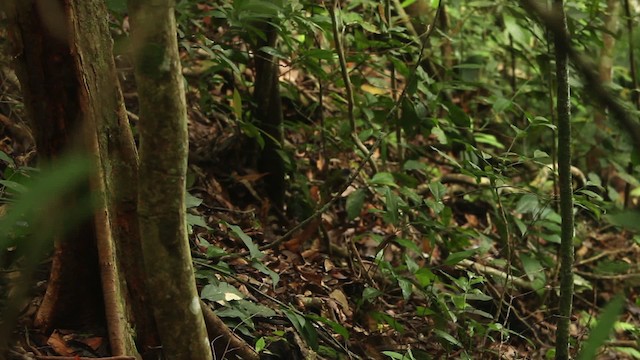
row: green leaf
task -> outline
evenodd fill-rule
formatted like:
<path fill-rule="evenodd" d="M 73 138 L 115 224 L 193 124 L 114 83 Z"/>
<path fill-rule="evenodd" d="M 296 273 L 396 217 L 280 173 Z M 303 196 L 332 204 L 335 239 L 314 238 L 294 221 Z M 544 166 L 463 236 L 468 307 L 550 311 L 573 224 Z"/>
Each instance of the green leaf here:
<path fill-rule="evenodd" d="M 420 161 L 414 160 L 408 160 L 404 163 L 403 168 L 403 170 L 407 171 L 412 170 L 426 170 L 428 169 L 427 165 Z"/>
<path fill-rule="evenodd" d="M 432 134 L 436 137 L 437 141 L 441 144 L 446 144 L 448 143 L 448 139 L 445 133 L 440 127 L 434 126 L 431 130 L 431 134 Z"/>
<path fill-rule="evenodd" d="M 372 179 L 369 180 L 369 183 L 373 185 L 383 186 L 398 187 L 398 185 L 396 184 L 392 174 L 388 172 L 379 172 L 374 175 Z"/>
<path fill-rule="evenodd" d="M 378 312 L 376 311 L 371 314 L 374 319 L 379 322 L 383 322 L 387 324 L 392 328 L 400 333 L 404 333 L 404 328 L 400 322 L 399 322 L 393 317 L 388 314 L 382 312 Z"/>
<path fill-rule="evenodd" d="M 363 189 L 358 189 L 347 196 L 346 205 L 347 216 L 348 220 L 352 220 L 359 216 L 361 212 L 366 196 L 366 191 Z"/>
<path fill-rule="evenodd" d="M 436 148 L 432 146 L 431 145 L 431 149 L 435 151 L 441 156 L 448 160 L 450 162 L 456 167 L 458 168 L 462 168 L 462 166 L 453 158 L 447 154 Z"/>
<path fill-rule="evenodd" d="M 447 189 L 446 188 L 440 181 L 434 181 L 430 183 L 429 182 L 429 187 L 430 191 L 436 200 L 439 201 L 443 199 L 446 194 Z"/>
<path fill-rule="evenodd" d="M 210 230 L 212 229 L 207 225 L 202 216 L 198 215 L 194 215 L 189 213 L 186 213 L 186 218 L 187 224 L 190 228 L 194 226 L 197 226 Z"/>
<path fill-rule="evenodd" d="M 534 159 L 549 158 L 549 156 L 546 152 L 539 150 L 535 150 L 533 155 L 534 157 Z"/>
<path fill-rule="evenodd" d="M 330 326 L 334 332 L 340 335 L 346 340 L 350 339 L 350 335 L 348 329 L 336 322 L 330 320 L 326 318 L 313 314 L 309 314 L 306 316 L 315 321 L 321 322 L 326 324 Z"/>
<path fill-rule="evenodd" d="M 0 185 L 2 185 L 7 188 L 12 190 L 16 193 L 24 193 L 27 191 L 27 187 L 19 183 L 13 181 L 7 180 L 0 180 Z"/>
<path fill-rule="evenodd" d="M 512 104 L 511 100 L 501 97 L 497 99 L 496 99 L 493 104 L 493 110 L 498 113 L 499 113 L 509 108 Z"/>
<path fill-rule="evenodd" d="M 265 255 L 261 252 L 256 244 L 254 244 L 252 238 L 245 234 L 241 228 L 235 225 L 227 224 L 227 225 L 235 235 L 241 239 L 250 252 L 250 257 L 253 259 L 259 259 Z"/>
<path fill-rule="evenodd" d="M 233 286 L 224 282 L 217 285 L 211 284 L 204 286 L 201 292 L 201 297 L 202 299 L 214 302 L 226 302 L 240 300 L 246 297 L 240 291 Z"/>
<path fill-rule="evenodd" d="M 272 270 L 262 263 L 255 260 L 253 261 L 252 262 L 252 266 L 256 269 L 263 273 L 271 277 L 274 289 L 278 283 L 280 279 L 279 274 Z"/>
<path fill-rule="evenodd" d="M 317 333 L 311 322 L 307 321 L 303 316 L 291 310 L 286 309 L 283 311 L 294 327 L 311 348 L 315 350 L 318 348 L 318 344 Z"/>
<path fill-rule="evenodd" d="M 532 213 L 537 211 L 539 203 L 537 195 L 531 194 L 526 194 L 521 197 L 516 206 L 515 211 L 521 214 Z"/>
<path fill-rule="evenodd" d="M 528 254 L 520 254 L 520 259 L 523 265 L 524 270 L 528 278 L 532 283 L 534 289 L 540 289 L 539 295 L 546 284 L 546 275 L 544 271 L 544 268 L 536 258 Z"/>
<path fill-rule="evenodd" d="M 272 47 L 266 46 L 259 48 L 259 51 L 261 51 L 276 58 L 286 59 L 287 58 L 286 55 L 282 54 L 278 49 Z"/>
<path fill-rule="evenodd" d="M 462 347 L 462 345 L 459 341 L 449 334 L 443 331 L 438 329 L 434 329 L 434 333 L 441 338 L 445 340 L 450 343 L 459 347 Z"/>
<path fill-rule="evenodd" d="M 243 119 L 242 114 L 242 99 L 237 89 L 235 88 L 234 87 L 232 105 L 234 113 L 236 120 L 241 120 Z"/>
<path fill-rule="evenodd" d="M 471 124 L 471 120 L 469 116 L 458 106 L 454 104 L 447 104 L 449 118 L 456 126 L 464 128 L 470 128 Z"/>
<path fill-rule="evenodd" d="M 640 231 L 640 211 L 634 210 L 629 210 L 611 214 L 605 215 L 605 219 L 606 219 L 612 224 L 624 228 L 635 231 Z"/>
<path fill-rule="evenodd" d="M 362 298 L 364 301 L 368 301 L 377 297 L 383 294 L 382 292 L 374 288 L 370 287 L 365 287 L 362 294 Z"/>
<path fill-rule="evenodd" d="M 260 337 L 256 342 L 255 346 L 255 350 L 258 354 L 259 353 L 266 348 L 266 342 L 264 338 L 265 337 Z"/>
<path fill-rule="evenodd" d="M 400 288 L 402 292 L 404 300 L 408 300 L 411 296 L 413 292 L 413 286 L 411 282 L 409 280 L 399 277 L 397 280 Z"/>
<path fill-rule="evenodd" d="M 452 253 L 448 256 L 446 260 L 444 261 L 445 265 L 454 265 L 465 259 L 466 259 L 472 256 L 480 251 L 480 249 L 469 249 L 471 250 L 466 250 L 458 252 Z"/>
<path fill-rule="evenodd" d="M 414 275 L 420 284 L 421 286 L 426 288 L 428 285 L 432 284 L 435 279 L 437 278 L 436 275 L 427 268 L 425 267 L 421 267 Z"/>
<path fill-rule="evenodd" d="M 481 143 L 493 146 L 498 149 L 504 149 L 504 145 L 500 143 L 494 135 L 482 133 L 476 133 L 475 135 L 474 133 L 474 138 L 477 143 Z"/>
<path fill-rule="evenodd" d="M 15 168 L 16 166 L 14 160 L 5 153 L 6 152 L 0 151 L 0 161 L 3 161 L 7 163 L 10 167 Z"/>
<path fill-rule="evenodd" d="M 625 300 L 622 295 L 617 295 L 604 309 L 595 326 L 592 330 L 587 340 L 584 344 L 578 358 L 580 360 L 596 359 L 598 349 L 608 338 L 610 333 L 613 328 L 616 321 L 623 308 Z"/>
<path fill-rule="evenodd" d="M 399 221 L 398 200 L 397 196 L 389 187 L 385 187 L 385 208 L 386 206 L 385 220 L 391 224 L 397 225 Z"/>
<path fill-rule="evenodd" d="M 202 204 L 203 200 L 194 196 L 187 192 L 185 196 L 185 200 L 186 208 L 188 209 L 194 207 L 196 207 Z"/>

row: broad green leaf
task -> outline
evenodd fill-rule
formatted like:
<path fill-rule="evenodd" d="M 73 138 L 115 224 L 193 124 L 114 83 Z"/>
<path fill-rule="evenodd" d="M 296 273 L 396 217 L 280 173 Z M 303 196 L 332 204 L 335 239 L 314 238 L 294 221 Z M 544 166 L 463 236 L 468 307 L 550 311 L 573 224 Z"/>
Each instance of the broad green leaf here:
<path fill-rule="evenodd" d="M 408 160 L 404 163 L 403 168 L 403 170 L 407 171 L 412 170 L 427 170 L 428 168 L 426 164 L 420 161 L 414 160 Z"/>
<path fill-rule="evenodd" d="M 539 150 L 535 150 L 533 155 L 534 157 L 534 159 L 549 158 L 549 156 L 546 152 Z"/>
<path fill-rule="evenodd" d="M 234 113 L 236 120 L 241 120 L 243 119 L 242 114 L 243 114 L 242 109 L 242 99 L 240 95 L 240 94 L 236 88 L 234 88 L 233 95 L 232 105 Z"/>
<path fill-rule="evenodd" d="M 449 118 L 456 126 L 464 128 L 470 128 L 471 124 L 471 120 L 469 116 L 458 106 L 454 104 L 447 104 Z"/>
<path fill-rule="evenodd" d="M 448 160 L 450 162 L 456 167 L 458 168 L 462 168 L 462 166 L 453 158 L 447 154 L 436 148 L 432 146 L 431 145 L 431 149 L 435 151 L 441 156 Z"/>
<path fill-rule="evenodd" d="M 482 133 L 477 133 L 473 135 L 476 142 L 493 146 L 498 149 L 504 149 L 504 145 L 500 143 L 494 135 Z"/>
<path fill-rule="evenodd" d="M 394 225 L 398 224 L 399 219 L 398 200 L 397 196 L 389 187 L 385 187 L 385 205 L 386 209 L 385 218 L 389 223 Z"/>
<path fill-rule="evenodd" d="M 286 55 L 282 54 L 278 49 L 272 47 L 266 46 L 259 48 L 259 51 L 261 51 L 276 58 L 286 59 L 287 58 Z"/>
<path fill-rule="evenodd" d="M 578 358 L 580 360 L 586 360 L 595 359 L 599 348 L 608 339 L 616 321 L 623 308 L 625 300 L 623 296 L 617 294 L 604 309 L 599 317 L 596 325 L 591 331 L 589 337 L 584 344 Z"/>
<path fill-rule="evenodd" d="M 24 193 L 28 190 L 27 187 L 19 183 L 13 181 L 7 180 L 0 180 L 0 185 L 12 190 L 17 194 Z"/>
<path fill-rule="evenodd" d="M 614 225 L 627 229 L 635 231 L 640 231 L 640 211 L 636 210 L 628 210 L 606 215 L 605 214 L 605 218 Z"/>
<path fill-rule="evenodd" d="M 259 353 L 266 348 L 266 342 L 264 338 L 265 337 L 260 337 L 256 342 L 255 346 L 255 350 L 258 354 Z"/>
<path fill-rule="evenodd" d="M 432 284 L 435 279 L 436 281 L 436 275 L 431 272 L 431 270 L 426 267 L 421 267 L 414 275 L 422 287 L 427 287 L 427 286 Z"/>
<path fill-rule="evenodd" d="M 186 209 L 191 208 L 196 207 L 202 204 L 203 200 L 194 196 L 187 192 L 185 196 Z"/>
<path fill-rule="evenodd" d="M 397 280 L 400 288 L 402 292 L 404 300 L 408 300 L 410 298 L 413 292 L 413 286 L 411 282 L 409 280 L 399 277 Z"/>
<path fill-rule="evenodd" d="M 313 320 L 324 323 L 330 326 L 334 332 L 335 332 L 340 335 L 346 340 L 350 339 L 350 335 L 348 329 L 336 322 L 330 320 L 326 318 L 313 314 L 309 314 L 306 316 Z"/>
<path fill-rule="evenodd" d="M 6 152 L 0 151 L 0 161 L 3 161 L 10 165 L 12 168 L 16 168 L 14 160 L 5 153 Z"/>
<path fill-rule="evenodd" d="M 201 297 L 202 299 L 214 302 L 226 302 L 240 300 L 246 297 L 240 291 L 233 286 L 227 283 L 221 283 L 217 285 L 209 284 L 204 286 L 201 292 Z"/>
<path fill-rule="evenodd" d="M 537 211 L 539 203 L 537 195 L 531 194 L 526 194 L 521 197 L 516 206 L 515 211 L 521 214 L 533 213 L 533 212 Z"/>
<path fill-rule="evenodd" d="M 445 340 L 450 343 L 459 347 L 462 347 L 462 345 L 459 341 L 449 334 L 443 331 L 438 329 L 434 329 L 434 333 L 441 338 Z"/>
<path fill-rule="evenodd" d="M 187 224 L 190 228 L 190 233 L 192 232 L 191 227 L 194 226 L 198 226 L 207 229 L 211 230 L 211 228 L 207 225 L 202 216 L 198 215 L 194 215 L 189 213 L 186 213 L 186 218 Z"/>
<path fill-rule="evenodd" d="M 346 208 L 348 220 L 352 220 L 359 216 L 362 210 L 363 205 L 366 197 L 366 191 L 363 189 L 357 189 L 357 190 L 348 195 L 346 202 Z"/>
<path fill-rule="evenodd" d="M 245 234 L 240 227 L 230 224 L 226 224 L 236 236 L 241 239 L 250 252 L 250 257 L 253 259 L 259 259 L 264 255 L 253 241 L 252 238 Z"/>
<path fill-rule="evenodd" d="M 474 255 L 480 251 L 480 249 L 469 249 L 471 250 L 466 250 L 458 252 L 452 253 L 450 254 L 444 262 L 447 265 L 454 265 L 465 259 L 467 259 Z"/>
<path fill-rule="evenodd" d="M 448 139 L 445 133 L 440 127 L 434 126 L 431 130 L 431 134 L 432 134 L 436 137 L 437 141 L 441 144 L 446 144 L 448 143 Z"/>
<path fill-rule="evenodd" d="M 383 294 L 383 293 L 376 289 L 371 287 L 365 287 L 362 294 L 362 298 L 364 301 L 368 301 L 377 297 Z"/>
<path fill-rule="evenodd" d="M 434 197 L 435 199 L 439 201 L 443 199 L 446 194 L 447 189 L 446 188 L 440 181 L 434 181 L 430 183 L 429 182 L 429 187 L 430 191 Z"/>
<path fill-rule="evenodd" d="M 543 288 L 546 283 L 546 276 L 544 272 L 544 268 L 536 258 L 528 254 L 520 254 L 520 259 L 523 265 L 524 270 L 529 280 L 534 283 L 534 288 L 539 289 Z"/>
<path fill-rule="evenodd" d="M 501 97 L 497 99 L 496 99 L 493 104 L 493 110 L 498 113 L 502 112 L 510 107 L 512 104 L 511 100 Z"/>
<path fill-rule="evenodd" d="M 398 187 L 398 185 L 396 184 L 392 174 L 388 172 L 379 172 L 374 175 L 372 179 L 370 179 L 369 183 L 373 185 L 386 186 L 394 187 Z"/>
<path fill-rule="evenodd" d="M 397 244 L 405 248 L 413 251 L 416 253 L 421 253 L 421 252 L 420 248 L 416 245 L 416 243 L 408 239 L 402 238 L 398 238 L 394 240 Z"/>
<path fill-rule="evenodd" d="M 280 278 L 279 274 L 272 270 L 262 263 L 255 260 L 253 261 L 252 262 L 252 266 L 256 269 L 263 273 L 271 277 L 273 285 L 271 285 L 275 288 L 278 283 L 280 279 Z"/>
<path fill-rule="evenodd" d="M 373 318 L 380 322 L 378 323 L 383 322 L 387 324 L 393 329 L 399 332 L 400 333 L 404 333 L 404 326 L 398 321 L 393 317 L 388 314 L 382 312 L 378 312 L 376 311 L 371 314 Z"/>

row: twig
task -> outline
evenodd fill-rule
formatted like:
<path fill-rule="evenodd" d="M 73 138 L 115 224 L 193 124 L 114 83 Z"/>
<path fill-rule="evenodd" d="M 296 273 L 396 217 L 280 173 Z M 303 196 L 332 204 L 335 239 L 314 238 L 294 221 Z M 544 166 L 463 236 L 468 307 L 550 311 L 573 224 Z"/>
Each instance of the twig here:
<path fill-rule="evenodd" d="M 348 118 L 351 130 L 351 137 L 355 144 L 365 157 L 369 159 L 369 163 L 373 171 L 377 173 L 377 165 L 369 153 L 369 151 L 359 138 L 357 132 L 357 128 L 355 120 L 354 109 L 355 103 L 352 86 L 348 70 L 344 48 L 338 27 L 338 20 L 336 14 L 336 9 L 338 6 L 338 0 L 333 0 L 333 3 L 329 9 L 332 25 L 335 46 L 339 61 L 341 73 L 345 88 L 347 100 L 347 108 Z"/>
<path fill-rule="evenodd" d="M 226 342 L 225 355 L 228 348 L 230 353 L 231 352 L 241 356 L 242 359 L 255 360 L 260 358 L 257 352 L 246 342 L 229 329 L 227 326 L 204 301 L 200 300 L 200 304 L 202 308 L 205 321 L 210 336 L 215 335 L 218 337 L 222 337 Z M 215 346 L 213 350 L 217 350 Z"/>
<path fill-rule="evenodd" d="M 621 281 L 633 279 L 640 279 L 640 273 L 619 274 L 615 275 L 602 275 L 588 272 L 580 271 L 573 271 L 577 274 L 586 278 L 597 280 L 616 280 Z"/>
<path fill-rule="evenodd" d="M 514 277 L 498 269 L 484 265 L 478 263 L 467 259 L 465 259 L 457 263 L 461 266 L 467 268 L 472 268 L 482 274 L 487 275 L 495 276 L 504 279 L 509 283 L 509 282 L 514 284 L 521 288 L 532 290 L 539 290 L 539 288 L 535 288 L 532 283 L 517 277 Z"/>

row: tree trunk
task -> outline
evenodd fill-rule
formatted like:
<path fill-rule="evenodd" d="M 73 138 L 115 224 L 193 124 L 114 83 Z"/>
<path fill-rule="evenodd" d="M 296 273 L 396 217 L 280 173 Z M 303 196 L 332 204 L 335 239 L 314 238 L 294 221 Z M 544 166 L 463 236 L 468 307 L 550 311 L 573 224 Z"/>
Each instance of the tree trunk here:
<path fill-rule="evenodd" d="M 558 147 L 558 165 L 560 204 L 560 212 L 562 220 L 561 229 L 561 243 L 559 251 L 560 267 L 560 292 L 556 341 L 556 360 L 569 360 L 570 319 L 572 311 L 573 289 L 574 289 L 573 276 L 574 250 L 573 243 L 574 231 L 573 196 L 571 174 L 571 118 L 569 74 L 568 76 L 569 62 L 568 49 L 560 36 L 556 33 L 555 40 L 557 91 Z M 568 33 L 566 18 L 564 11 L 563 0 L 554 0 L 553 11 L 560 15 L 564 35 Z"/>
<path fill-rule="evenodd" d="M 258 160 L 258 170 L 267 173 L 265 180 L 266 188 L 273 205 L 280 209 L 284 205 L 285 185 L 285 173 L 284 162 L 279 153 L 283 140 L 283 132 L 282 128 L 283 118 L 279 84 L 279 67 L 277 59 L 266 51 L 260 50 L 264 47 L 276 47 L 278 35 L 276 27 L 269 23 L 265 23 L 262 27 L 265 37 L 264 39 L 258 39 L 254 52 L 256 54 L 254 58 L 255 67 L 254 100 L 257 106 L 254 112 L 258 127 L 263 131 L 264 145 Z"/>
<path fill-rule="evenodd" d="M 165 359 L 211 359 L 212 355 L 196 287 L 186 229 L 185 195 L 188 146 L 185 93 L 178 52 L 177 36 L 174 12 L 174 0 L 137 0 L 128 2 L 131 17 L 134 64 L 140 107 L 140 161 L 138 202 L 146 278 L 146 283 L 163 347 Z"/>
<path fill-rule="evenodd" d="M 114 355 L 137 354 L 131 334 L 136 330 L 139 347 L 144 350 L 158 345 L 155 327 L 149 307 L 144 305 L 147 297 L 143 283 L 140 240 L 137 221 L 137 157 L 116 74 L 107 22 L 107 13 L 102 1 L 74 0 L 61 0 L 42 2 L 13 0 L 8 5 L 13 54 L 36 140 L 40 161 L 52 161 L 73 144 L 91 155 L 96 172 L 87 186 L 100 195 L 94 219 L 56 242 L 50 282 L 42 305 L 35 319 L 35 325 L 47 330 L 59 327 L 96 326 L 96 319 L 106 320 Z"/>

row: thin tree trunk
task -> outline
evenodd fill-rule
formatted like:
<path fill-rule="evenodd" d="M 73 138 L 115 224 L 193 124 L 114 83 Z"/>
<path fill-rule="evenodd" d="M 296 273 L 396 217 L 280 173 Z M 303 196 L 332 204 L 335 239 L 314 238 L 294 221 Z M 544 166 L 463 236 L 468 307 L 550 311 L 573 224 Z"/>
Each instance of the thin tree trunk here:
<path fill-rule="evenodd" d="M 196 287 L 186 229 L 185 186 L 188 147 L 185 93 L 179 58 L 174 10 L 175 2 L 170 0 L 137 0 L 128 2 L 131 16 L 135 75 L 138 89 L 140 110 L 140 160 L 138 205 L 147 284 L 165 358 L 181 360 L 212 359 L 212 354 Z"/>
<path fill-rule="evenodd" d="M 573 200 L 571 173 L 571 123 L 570 90 L 568 74 L 568 50 L 563 42 L 559 40 L 559 36 L 555 35 L 557 90 L 558 146 L 558 168 L 559 178 L 560 212 L 562 217 L 560 255 L 560 294 L 558 316 L 558 322 L 556 338 L 556 360 L 569 360 L 569 327 L 572 310 L 573 290 L 573 273 L 574 249 L 573 245 L 574 229 Z M 561 14 L 564 32 L 568 32 L 564 11 L 563 0 L 555 0 L 553 8 L 556 14 Z"/>
<path fill-rule="evenodd" d="M 266 23 L 262 27 L 266 39 L 258 39 L 254 53 L 256 54 L 254 60 L 255 68 L 254 100 L 256 104 L 255 116 L 258 126 L 263 132 L 264 145 L 259 158 L 258 167 L 261 172 L 266 172 L 265 183 L 270 199 L 279 210 L 284 206 L 285 184 L 285 173 L 284 162 L 279 153 L 283 140 L 283 118 L 279 84 L 279 67 L 277 59 L 266 51 L 260 50 L 264 47 L 275 47 L 277 43 L 278 33 L 274 25 Z"/>

